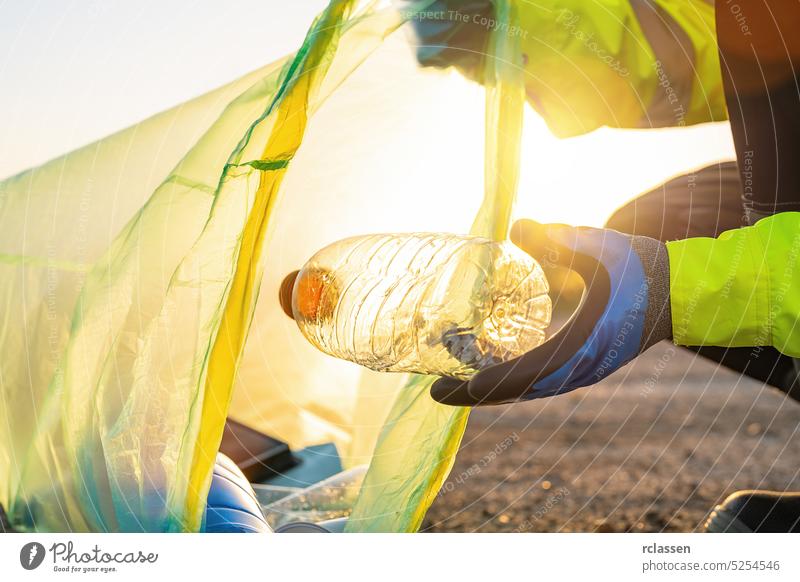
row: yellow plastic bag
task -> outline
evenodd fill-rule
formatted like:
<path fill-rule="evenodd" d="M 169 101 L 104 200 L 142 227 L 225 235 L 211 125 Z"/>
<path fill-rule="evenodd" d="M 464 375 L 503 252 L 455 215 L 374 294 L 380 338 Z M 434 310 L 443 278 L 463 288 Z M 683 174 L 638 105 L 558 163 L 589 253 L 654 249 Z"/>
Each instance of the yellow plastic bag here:
<path fill-rule="evenodd" d="M 428 391 L 435 378 L 416 375 L 400 393 L 379 440 L 359 497 L 347 524 L 347 531 L 416 531 L 452 467 L 467 421 L 468 409 L 448 407 L 432 401 Z M 485 59 L 483 81 L 486 88 L 485 121 L 484 200 L 472 225 L 471 234 L 502 240 L 507 238 L 519 177 L 519 155 L 522 132 L 525 97 L 517 35 L 498 33 L 490 35 L 489 57 Z M 516 20 L 515 6 L 509 2 L 496 2 L 497 31 L 508 30 Z"/>
<path fill-rule="evenodd" d="M 333 440 L 348 466 L 371 462 L 349 529 L 407 531 L 416 529 L 451 464 L 467 413 L 435 404 L 427 394 L 427 380 L 378 375 L 316 353 L 281 312 L 276 299 L 280 279 L 320 247 L 341 237 L 373 231 L 464 230 L 481 199 L 480 180 L 480 161 L 482 90 L 449 74 L 418 69 L 402 33 L 403 15 L 374 1 L 334 0 L 315 22 L 299 52 L 213 92 L 0 184 L 0 297 L 6 307 L 0 335 L 0 500 L 17 528 L 44 531 L 197 531 L 201 525 L 212 464 L 228 414 L 299 447 Z M 460 132 L 459 148 L 436 150 L 436 134 Z M 502 180 L 486 190 L 491 205 L 493 188 L 513 192 L 512 181 Z M 460 99 L 459 115 L 441 115 L 455 95 Z M 483 210 L 481 216 L 502 216 L 506 211 Z M 377 450 L 374 444 L 389 413 Z"/>

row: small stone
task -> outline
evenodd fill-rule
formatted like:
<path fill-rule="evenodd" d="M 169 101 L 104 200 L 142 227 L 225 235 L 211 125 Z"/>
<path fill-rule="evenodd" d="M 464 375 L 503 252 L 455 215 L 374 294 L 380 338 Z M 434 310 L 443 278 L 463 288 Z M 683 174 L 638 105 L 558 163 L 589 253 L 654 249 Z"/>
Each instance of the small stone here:
<path fill-rule="evenodd" d="M 499 523 L 503 525 L 510 523 L 511 519 L 509 515 L 505 514 L 502 514 L 497 518 Z"/>
<path fill-rule="evenodd" d="M 763 433 L 763 427 L 759 422 L 754 422 L 747 425 L 746 429 L 746 433 L 750 436 L 757 436 Z"/>
<path fill-rule="evenodd" d="M 595 527 L 594 531 L 597 533 L 615 533 L 616 531 L 614 527 L 605 520 L 595 520 Z"/>
<path fill-rule="evenodd" d="M 551 489 L 552 485 L 550 481 L 544 480 L 541 485 L 544 490 L 547 490 Z"/>

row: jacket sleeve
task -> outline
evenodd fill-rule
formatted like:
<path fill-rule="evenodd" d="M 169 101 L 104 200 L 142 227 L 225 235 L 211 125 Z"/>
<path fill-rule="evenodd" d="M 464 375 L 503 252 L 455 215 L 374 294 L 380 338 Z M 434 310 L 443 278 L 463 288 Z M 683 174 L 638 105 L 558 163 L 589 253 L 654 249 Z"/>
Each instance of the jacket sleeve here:
<path fill-rule="evenodd" d="M 624 127 L 653 127 L 676 126 L 726 119 L 727 115 L 716 38 L 713 2 L 705 0 L 542 0 L 521 5 L 519 31 L 527 75 L 526 86 L 530 103 L 543 117 L 554 134 L 564 137 L 588 132 L 601 126 Z"/>
<path fill-rule="evenodd" d="M 667 243 L 670 266 L 670 286 L 674 342 L 683 345 L 708 345 L 730 347 L 753 346 L 773 346 L 783 353 L 795 357 L 800 356 L 800 213 L 788 212 L 764 219 L 752 226 L 726 232 L 716 239 L 696 238 Z"/>

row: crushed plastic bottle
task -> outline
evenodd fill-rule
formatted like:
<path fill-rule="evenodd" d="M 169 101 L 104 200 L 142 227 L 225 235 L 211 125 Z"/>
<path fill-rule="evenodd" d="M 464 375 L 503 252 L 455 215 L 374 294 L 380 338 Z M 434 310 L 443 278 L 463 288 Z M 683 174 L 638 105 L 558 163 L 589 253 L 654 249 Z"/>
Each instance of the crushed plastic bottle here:
<path fill-rule="evenodd" d="M 466 379 L 484 367 L 519 356 L 542 343 L 552 315 L 547 281 L 538 263 L 511 243 L 493 241 L 480 237 L 433 233 L 368 235 L 341 240 L 320 250 L 300 270 L 287 276 L 281 288 L 281 302 L 285 311 L 293 317 L 304 336 L 315 346 L 326 353 L 378 371 L 409 372 L 447 376 Z"/>

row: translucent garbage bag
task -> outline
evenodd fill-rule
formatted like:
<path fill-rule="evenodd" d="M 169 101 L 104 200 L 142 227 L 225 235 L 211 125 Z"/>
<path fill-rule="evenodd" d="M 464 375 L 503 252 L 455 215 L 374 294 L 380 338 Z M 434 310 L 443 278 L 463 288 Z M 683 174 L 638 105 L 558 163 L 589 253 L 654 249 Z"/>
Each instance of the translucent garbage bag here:
<path fill-rule="evenodd" d="M 276 298 L 280 280 L 321 246 L 350 235 L 417 230 L 466 232 L 504 238 L 516 183 L 521 85 L 494 68 L 501 59 L 486 59 L 488 92 L 446 71 L 420 70 L 402 26 L 410 13 L 377 1 L 333 0 L 314 22 L 298 52 L 212 92 L 0 183 L 0 298 L 5 306 L 0 333 L 0 500 L 15 527 L 31 531 L 198 531 L 225 419 L 230 416 L 299 447 L 333 441 L 348 468 L 369 464 L 348 522 L 348 531 L 414 531 L 450 468 L 466 421 L 467 410 L 438 406 L 427 394 L 430 378 L 375 374 L 316 352 L 282 313 Z M 513 37 L 498 34 L 490 51 L 514 68 Z M 510 6 L 500 2 L 499 18 L 514 19 Z M 447 148 L 437 147 L 443 135 L 451 136 Z M 487 184 L 482 188 L 482 158 L 486 164 Z M 486 156 L 481 149 L 486 123 Z"/>

